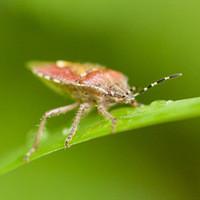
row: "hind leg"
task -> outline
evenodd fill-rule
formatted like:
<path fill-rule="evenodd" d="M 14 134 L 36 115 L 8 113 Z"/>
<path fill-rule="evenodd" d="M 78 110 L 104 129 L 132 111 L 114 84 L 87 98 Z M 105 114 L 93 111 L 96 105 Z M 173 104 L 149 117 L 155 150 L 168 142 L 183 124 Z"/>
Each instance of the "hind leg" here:
<path fill-rule="evenodd" d="M 28 161 L 30 157 L 37 149 L 41 140 L 42 136 L 44 132 L 45 127 L 47 120 L 48 119 L 52 117 L 59 116 L 59 115 L 67 113 L 67 112 L 72 110 L 76 108 L 78 105 L 78 103 L 74 103 L 74 104 L 69 105 L 57 108 L 49 111 L 45 113 L 42 117 L 37 134 L 36 134 L 34 142 L 32 146 L 26 154 L 24 159 L 27 161 Z"/>

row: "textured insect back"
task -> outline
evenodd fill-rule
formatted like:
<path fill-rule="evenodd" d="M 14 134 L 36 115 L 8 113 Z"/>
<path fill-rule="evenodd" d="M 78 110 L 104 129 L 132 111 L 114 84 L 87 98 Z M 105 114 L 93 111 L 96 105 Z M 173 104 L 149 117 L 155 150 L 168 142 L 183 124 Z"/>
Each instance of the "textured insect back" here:
<path fill-rule="evenodd" d="M 180 77 L 181 75 L 182 77 L 182 73 L 176 73 L 178 74 L 173 74 L 165 77 L 153 82 L 153 83 L 150 84 L 146 87 L 145 87 L 140 91 L 134 94 L 134 97 L 136 97 L 144 93 L 149 90 L 149 89 L 154 87 L 158 85 L 167 80 L 168 80 Z"/>

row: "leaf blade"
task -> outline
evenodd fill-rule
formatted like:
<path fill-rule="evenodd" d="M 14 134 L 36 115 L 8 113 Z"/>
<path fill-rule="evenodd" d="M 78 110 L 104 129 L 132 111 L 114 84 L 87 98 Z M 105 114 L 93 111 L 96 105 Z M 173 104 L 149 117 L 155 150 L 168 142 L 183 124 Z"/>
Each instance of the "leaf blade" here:
<path fill-rule="evenodd" d="M 112 113 L 118 120 L 116 131 L 117 133 L 153 125 L 168 122 L 192 118 L 200 116 L 200 97 L 195 97 L 197 98 L 186 99 L 175 101 L 156 101 L 147 106 L 143 106 L 136 108 L 119 108 L 112 111 Z M 89 140 L 111 134 L 111 130 L 110 123 L 101 118 L 95 114 L 93 116 L 87 117 L 81 125 L 79 130 L 73 140 L 71 144 L 73 145 L 88 141 Z M 36 153 L 31 157 L 31 161 L 59 150 L 62 150 L 64 147 L 64 140 L 66 135 L 60 133 L 66 132 L 65 128 L 59 127 L 55 133 L 51 133 L 51 135 L 45 139 L 40 147 Z M 27 147 L 22 147 L 5 157 L 0 159 L 0 174 L 3 174 L 12 170 L 24 164 L 23 157 L 27 151 Z"/>

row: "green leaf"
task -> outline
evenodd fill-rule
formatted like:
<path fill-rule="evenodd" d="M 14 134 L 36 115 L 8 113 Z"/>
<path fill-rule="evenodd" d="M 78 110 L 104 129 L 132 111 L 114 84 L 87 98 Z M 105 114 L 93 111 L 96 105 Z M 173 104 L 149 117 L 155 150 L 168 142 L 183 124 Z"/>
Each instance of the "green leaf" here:
<path fill-rule="evenodd" d="M 117 108 L 110 112 L 118 119 L 116 130 L 116 134 L 117 133 L 133 129 L 140 128 L 156 124 L 173 121 L 181 120 L 200 116 L 200 97 L 195 98 L 187 99 L 175 101 L 157 101 L 153 102 L 149 105 L 139 106 L 141 107 L 135 108 L 129 107 Z M 81 124 L 77 133 L 70 144 L 73 145 L 84 142 L 89 140 L 107 135 L 111 135 L 111 128 L 110 123 L 99 116 L 95 112 L 84 119 Z M 67 130 L 66 127 L 58 127 L 56 131 L 52 130 L 47 130 L 46 136 L 43 140 L 38 150 L 32 156 L 30 160 L 31 161 L 64 148 L 64 140 L 70 127 Z M 29 140 L 29 145 L 27 145 L 14 151 L 6 156 L 0 159 L 0 174 L 3 174 L 16 168 L 22 165 L 26 164 L 23 159 L 24 156 L 31 144 Z"/>

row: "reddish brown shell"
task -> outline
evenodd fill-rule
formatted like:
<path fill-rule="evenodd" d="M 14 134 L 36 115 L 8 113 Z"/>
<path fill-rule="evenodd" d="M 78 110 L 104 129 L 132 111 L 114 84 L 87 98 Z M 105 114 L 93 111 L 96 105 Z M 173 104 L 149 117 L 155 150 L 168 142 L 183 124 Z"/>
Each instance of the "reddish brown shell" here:
<path fill-rule="evenodd" d="M 59 83 L 60 82 L 67 84 L 69 84 L 78 81 L 80 78 L 78 74 L 74 72 L 73 71 L 72 69 L 68 67 L 64 68 L 60 68 L 55 64 L 48 64 L 44 66 L 38 66 L 33 68 L 33 72 L 37 75 L 46 79 L 54 81 Z"/>
<path fill-rule="evenodd" d="M 31 65 L 31 69 L 36 75 L 50 81 L 49 82 L 67 86 L 65 88 L 69 85 L 78 87 L 79 86 L 81 87 L 86 86 L 84 87 L 98 88 L 102 91 L 106 91 L 104 92 L 109 93 L 113 90 L 118 90 L 118 91 L 122 90 L 124 91 L 128 89 L 127 78 L 122 73 L 109 69 L 106 68 L 102 66 L 93 64 L 84 64 L 76 63 L 65 61 L 59 61 L 55 63 L 43 63 L 33 64 Z"/>
<path fill-rule="evenodd" d="M 126 90 L 128 87 L 127 82 L 127 78 L 121 73 L 113 70 L 107 69 L 102 69 L 100 70 L 91 72 L 86 75 L 80 79 L 80 83 L 89 87 L 90 86 L 94 86 L 98 88 L 100 88 L 108 92 L 114 90 Z"/>

